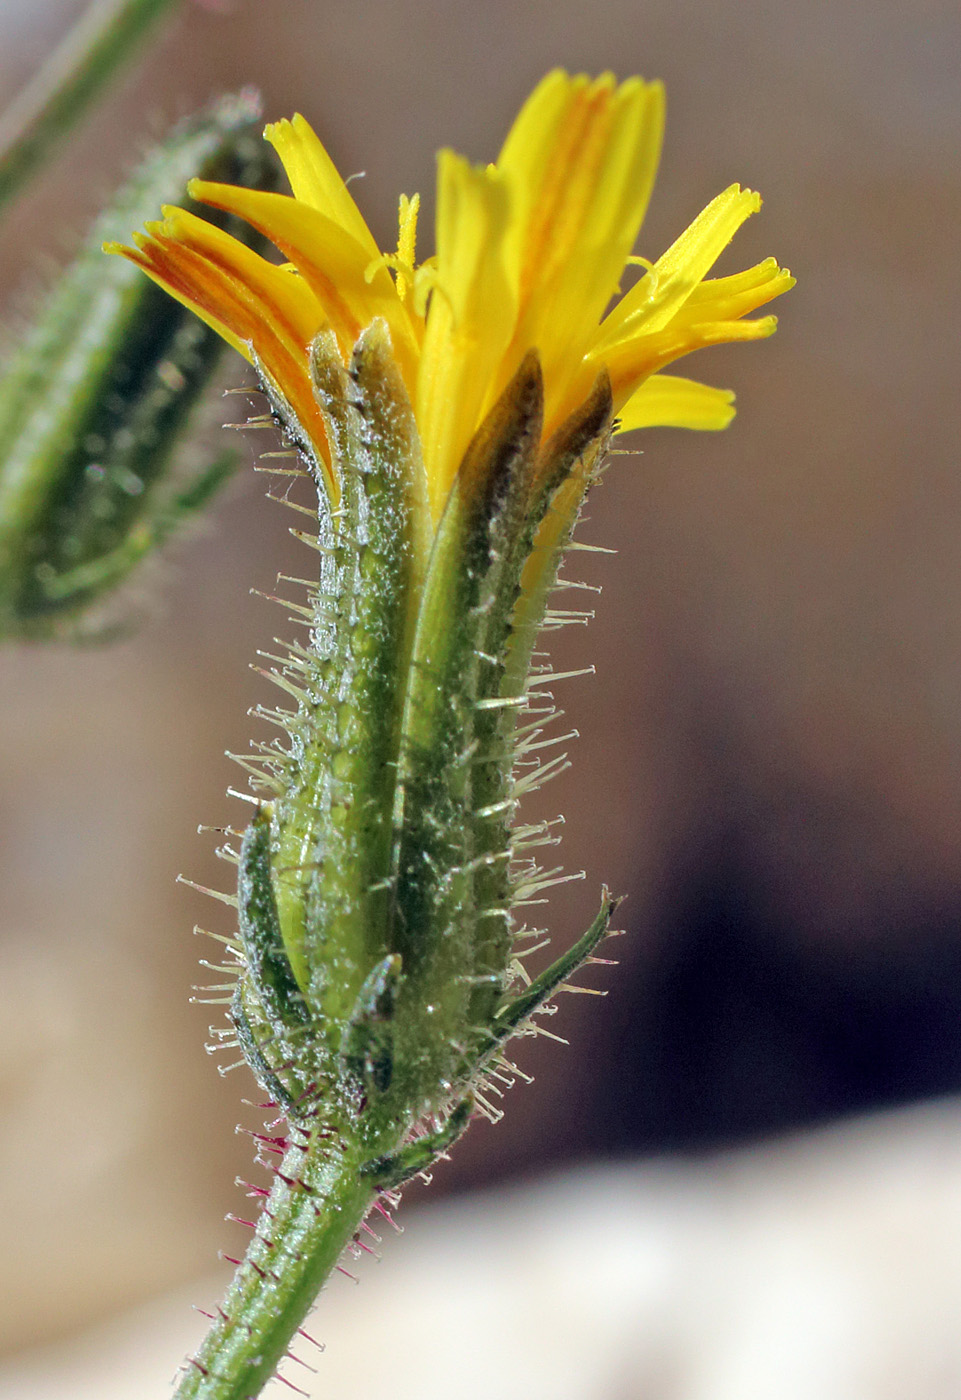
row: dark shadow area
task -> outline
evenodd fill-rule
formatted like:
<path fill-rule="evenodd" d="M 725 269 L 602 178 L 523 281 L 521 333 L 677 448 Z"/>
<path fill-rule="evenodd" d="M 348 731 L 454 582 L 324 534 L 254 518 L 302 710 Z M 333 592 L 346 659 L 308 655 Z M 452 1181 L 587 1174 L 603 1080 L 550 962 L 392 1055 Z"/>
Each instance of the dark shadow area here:
<path fill-rule="evenodd" d="M 961 900 L 921 902 L 895 927 L 873 929 L 871 938 L 840 938 L 835 946 L 805 941 L 786 920 L 763 911 L 734 842 L 726 842 L 695 872 L 685 872 L 666 903 L 666 931 L 633 996 L 615 997 L 616 1024 L 609 1027 L 617 1060 L 595 1076 L 593 1149 L 604 1152 L 667 1152 L 711 1149 L 875 1109 L 961 1090 Z"/>

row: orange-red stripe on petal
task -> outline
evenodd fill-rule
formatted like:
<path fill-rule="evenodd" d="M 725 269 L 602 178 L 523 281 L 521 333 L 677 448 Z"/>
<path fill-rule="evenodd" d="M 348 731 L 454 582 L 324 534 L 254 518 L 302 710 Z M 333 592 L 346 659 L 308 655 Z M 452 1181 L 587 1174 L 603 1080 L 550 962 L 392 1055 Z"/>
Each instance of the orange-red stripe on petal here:
<path fill-rule="evenodd" d="M 229 275 L 235 283 L 240 294 L 246 289 L 257 304 L 272 308 L 274 322 L 290 345 L 306 355 L 308 346 L 326 320 L 323 308 L 303 279 L 270 263 L 260 255 L 214 225 L 186 211 L 174 208 L 164 208 L 165 220 L 159 229 L 167 238 L 198 253 Z"/>
<path fill-rule="evenodd" d="M 305 352 L 290 344 L 277 330 L 273 304 L 265 302 L 221 267 L 199 253 L 158 233 L 140 242 L 143 269 L 213 325 L 219 322 L 230 331 L 232 343 L 243 342 L 247 359 L 255 359 L 282 401 L 288 405 L 307 442 L 311 444 L 317 457 L 330 476 L 330 456 L 323 421 L 312 390 Z"/>
<path fill-rule="evenodd" d="M 598 321 L 615 290 L 647 208 L 659 158 L 663 129 L 663 88 L 634 78 L 618 86 L 609 73 L 595 80 L 557 73 L 549 75 L 533 94 L 508 137 L 497 165 L 508 177 L 516 209 L 506 247 L 518 279 L 521 308 L 509 359 L 501 374 L 502 381 L 530 344 L 539 347 L 544 367 L 548 419 L 562 418 L 571 403 L 567 388 L 595 334 Z"/>
<path fill-rule="evenodd" d="M 192 198 L 240 216 L 270 239 L 298 269 L 326 312 L 346 362 L 361 330 L 377 317 L 383 317 L 389 325 L 393 346 L 409 389 L 415 383 L 418 343 L 388 270 L 380 265 L 367 280 L 371 262 L 365 249 L 338 224 L 312 207 L 288 196 L 195 180 L 187 187 Z"/>
<path fill-rule="evenodd" d="M 215 331 L 244 358 L 252 362 L 252 352 L 248 343 L 236 335 L 223 319 L 198 303 L 192 288 L 187 287 L 178 279 L 172 280 L 161 266 L 155 263 L 151 249 L 151 239 L 135 232 L 133 236 L 135 247 L 129 247 L 114 241 L 107 242 L 102 246 L 105 253 L 121 255 L 136 265 L 160 287 L 195 314 Z"/>

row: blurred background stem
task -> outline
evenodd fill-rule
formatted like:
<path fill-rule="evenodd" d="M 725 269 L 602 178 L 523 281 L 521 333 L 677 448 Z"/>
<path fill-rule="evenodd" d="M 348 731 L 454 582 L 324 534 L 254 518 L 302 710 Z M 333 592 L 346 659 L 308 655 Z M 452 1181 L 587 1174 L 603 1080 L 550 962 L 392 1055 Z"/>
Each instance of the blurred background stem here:
<path fill-rule="evenodd" d="M 117 72 L 135 54 L 153 26 L 178 5 L 180 0 L 96 0 L 0 118 L 0 212 L 6 207 Z"/>

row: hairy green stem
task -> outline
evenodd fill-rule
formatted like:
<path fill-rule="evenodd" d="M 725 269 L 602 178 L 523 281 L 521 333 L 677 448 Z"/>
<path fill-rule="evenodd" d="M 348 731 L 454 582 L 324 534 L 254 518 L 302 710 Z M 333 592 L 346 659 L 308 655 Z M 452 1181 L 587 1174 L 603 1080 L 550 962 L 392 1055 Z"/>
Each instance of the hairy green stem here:
<path fill-rule="evenodd" d="M 0 118 L 0 208 L 9 204 L 117 72 L 131 59 L 153 26 L 177 4 L 179 0 L 96 0 Z"/>
<path fill-rule="evenodd" d="M 257 1225 L 255 1237 L 200 1350 L 188 1362 L 176 1394 L 177 1400 L 249 1400 L 260 1392 L 284 1358 L 291 1341 L 344 1250 L 356 1234 L 376 1195 L 371 1177 L 360 1173 L 366 1153 L 356 1144 L 330 1130 L 296 1130 L 276 1174 L 273 1187 Z"/>

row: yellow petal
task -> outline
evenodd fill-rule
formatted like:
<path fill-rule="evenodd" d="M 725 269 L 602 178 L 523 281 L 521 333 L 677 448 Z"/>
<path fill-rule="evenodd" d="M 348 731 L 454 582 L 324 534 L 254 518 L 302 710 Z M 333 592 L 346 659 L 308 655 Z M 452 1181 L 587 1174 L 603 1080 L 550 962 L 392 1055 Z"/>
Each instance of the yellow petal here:
<path fill-rule="evenodd" d="M 505 259 L 508 272 L 515 284 L 519 301 L 526 304 L 551 232 L 551 221 L 563 199 L 566 178 L 571 165 L 571 141 L 565 139 L 571 128 L 571 113 L 579 97 L 590 87 L 590 80 L 582 74 L 573 78 L 558 68 L 547 75 L 532 92 L 512 125 L 498 158 L 497 167 L 505 173 L 511 189 L 512 215 L 505 242 Z"/>
<path fill-rule="evenodd" d="M 448 151 L 438 161 L 437 254 L 415 266 L 416 200 L 401 199 L 397 253 L 382 253 L 321 142 L 301 115 L 273 124 L 265 131 L 287 169 L 294 197 L 197 181 L 189 187 L 195 197 L 247 220 L 278 246 L 290 267 L 283 271 L 191 216 L 174 214 L 131 257 L 255 362 L 311 439 L 323 438 L 310 386 L 309 345 L 321 324 L 330 324 L 346 364 L 359 334 L 382 318 L 415 410 L 436 523 L 474 432 L 528 353 L 536 351 L 544 376 L 544 435 L 554 433 L 589 395 L 600 373 L 608 379 L 622 430 L 656 423 L 721 428 L 733 412 L 729 394 L 658 372 L 675 360 L 706 345 L 761 338 L 773 332 L 775 319 L 741 320 L 794 284 L 771 258 L 737 275 L 705 280 L 714 262 L 743 221 L 760 206 L 759 196 L 734 184 L 717 197 L 605 317 L 630 257 L 650 196 L 661 148 L 664 113 L 663 87 L 634 78 L 619 85 L 609 72 L 595 79 L 556 70 L 538 84 L 510 129 L 496 165 L 480 170 Z"/>
<path fill-rule="evenodd" d="M 760 195 L 733 184 L 712 201 L 655 264 L 652 270 L 637 283 L 618 304 L 602 324 L 593 349 L 605 348 L 636 333 L 653 334 L 663 329 L 684 305 L 744 221 L 760 208 Z"/>
<path fill-rule="evenodd" d="M 185 210 L 165 206 L 163 223 L 160 227 L 166 237 L 201 254 L 210 262 L 220 267 L 234 279 L 239 296 L 247 292 L 255 305 L 271 309 L 271 320 L 292 351 L 306 355 L 306 348 L 326 319 L 323 308 L 304 280 L 277 267 L 217 227 Z"/>
<path fill-rule="evenodd" d="M 521 304 L 551 281 L 551 268 L 578 264 L 585 244 L 597 249 L 604 269 L 580 269 L 614 286 L 644 218 L 656 171 L 663 131 L 663 88 L 634 78 L 618 87 L 609 72 L 595 80 L 555 70 L 538 85 L 514 122 L 497 162 L 510 183 L 513 206 L 512 225 L 507 251 L 509 265 L 517 277 Z"/>
<path fill-rule="evenodd" d="M 756 319 L 700 323 L 692 326 L 672 325 L 655 335 L 641 337 L 625 342 L 599 357 L 597 363 L 606 365 L 611 378 L 615 409 L 618 415 L 638 386 L 653 373 L 679 358 L 709 345 L 766 338 L 775 332 L 777 317 L 768 316 Z M 593 353 L 586 364 L 594 364 Z"/>
<path fill-rule="evenodd" d="M 416 393 L 416 414 L 430 486 L 432 512 L 437 519 L 469 441 L 491 401 L 495 371 L 504 354 L 514 323 L 515 303 L 503 264 L 503 240 L 509 213 L 504 179 L 494 167 L 479 170 L 451 151 L 441 151 L 438 158 L 437 253 Z"/>
<path fill-rule="evenodd" d="M 676 317 L 676 322 L 693 323 L 697 321 L 737 319 L 765 304 L 792 288 L 796 280 L 787 269 L 781 269 L 773 258 L 769 258 L 744 272 L 717 279 L 707 279 L 695 288 Z"/>
<path fill-rule="evenodd" d="M 166 223 L 154 225 L 149 236 L 136 236 L 137 250 L 119 249 L 129 258 L 139 264 L 152 278 L 227 339 L 261 370 L 280 401 L 288 407 L 293 422 L 321 465 L 329 473 L 329 453 L 323 421 L 311 386 L 305 351 L 278 316 L 272 299 L 265 300 L 259 291 L 198 250 L 180 242 L 165 231 Z M 339 487 L 330 479 L 335 497 Z M 286 275 L 275 269 L 277 277 Z"/>
<path fill-rule="evenodd" d="M 366 275 L 371 262 L 366 249 L 332 219 L 292 197 L 195 180 L 188 187 L 191 197 L 242 217 L 269 238 L 295 266 L 317 298 L 335 332 L 346 362 L 362 329 L 378 316 L 386 319 L 398 359 L 409 388 L 415 380 L 416 344 L 409 321 L 386 266 L 378 267 L 368 283 Z"/>
<path fill-rule="evenodd" d="M 283 120 L 267 125 L 264 136 L 275 148 L 284 166 L 295 198 L 309 205 L 335 222 L 365 249 L 369 258 L 378 256 L 379 250 L 373 237 L 345 182 L 337 170 L 323 145 L 307 121 L 298 113 L 290 120 Z"/>
<path fill-rule="evenodd" d="M 147 276 L 214 330 L 233 348 L 249 362 L 254 362 L 250 343 L 238 336 L 222 316 L 214 313 L 210 306 L 198 299 L 196 290 L 182 278 L 177 276 L 175 270 L 155 255 L 151 240 L 135 233 L 133 237 L 136 246 L 132 248 L 115 241 L 104 242 L 103 249 L 104 253 L 120 255 L 140 267 Z"/>
<path fill-rule="evenodd" d="M 595 331 L 597 322 L 615 290 L 644 216 L 655 177 L 663 133 L 664 96 L 661 84 L 632 79 L 618 86 L 609 73 L 595 80 L 554 72 L 545 79 L 522 110 L 507 139 L 497 165 L 509 180 L 513 209 L 507 252 L 509 266 L 519 288 L 520 316 L 512 353 L 515 360 L 533 345 L 540 350 L 548 389 L 548 417 L 556 417 L 556 405 Z"/>
<path fill-rule="evenodd" d="M 678 376 L 655 374 L 645 381 L 631 396 L 618 414 L 617 432 L 657 426 L 663 426 L 702 430 L 717 430 L 726 428 L 735 415 L 733 392 L 716 388 Z"/>

